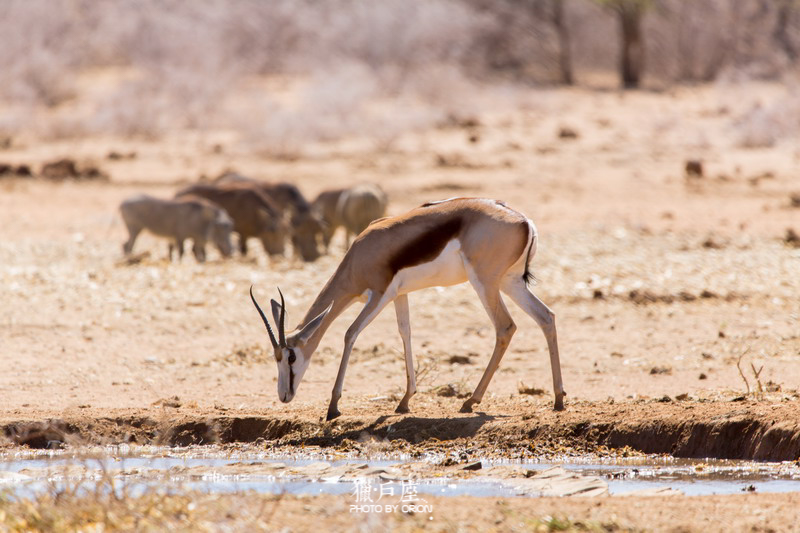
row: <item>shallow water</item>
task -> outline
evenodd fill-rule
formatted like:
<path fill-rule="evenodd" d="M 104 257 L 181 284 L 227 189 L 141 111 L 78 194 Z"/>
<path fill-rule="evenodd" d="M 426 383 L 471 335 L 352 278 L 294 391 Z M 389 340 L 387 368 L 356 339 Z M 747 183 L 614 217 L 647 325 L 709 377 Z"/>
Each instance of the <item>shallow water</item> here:
<path fill-rule="evenodd" d="M 800 492 L 800 466 L 796 463 L 765 463 L 744 461 L 679 459 L 663 457 L 640 457 L 623 459 L 571 458 L 558 462 L 481 461 L 481 468 L 476 472 L 465 472 L 457 465 L 448 469 L 438 466 L 444 457 L 434 455 L 413 461 L 406 457 L 363 458 L 325 453 L 315 450 L 279 455 L 254 449 L 234 450 L 213 447 L 182 449 L 171 448 L 114 446 L 71 451 L 18 450 L 0 454 L 0 487 L 20 495 L 29 495 L 40 491 L 78 487 L 93 490 L 98 483 L 113 478 L 115 487 L 124 486 L 130 495 L 154 488 L 170 490 L 198 490 L 212 492 L 254 491 L 262 493 L 313 494 L 354 494 L 358 469 L 371 470 L 387 469 L 386 477 L 376 478 L 373 489 L 400 494 L 404 485 L 413 485 L 416 493 L 446 496 L 477 496 L 510 497 L 522 494 L 516 484 L 521 470 L 530 471 L 529 477 L 558 465 L 567 472 L 605 483 L 610 494 L 617 495 L 648 489 L 673 489 L 688 495 L 729 494 L 751 491 L 766 492 Z M 411 465 L 414 473 L 401 476 L 396 473 Z"/>

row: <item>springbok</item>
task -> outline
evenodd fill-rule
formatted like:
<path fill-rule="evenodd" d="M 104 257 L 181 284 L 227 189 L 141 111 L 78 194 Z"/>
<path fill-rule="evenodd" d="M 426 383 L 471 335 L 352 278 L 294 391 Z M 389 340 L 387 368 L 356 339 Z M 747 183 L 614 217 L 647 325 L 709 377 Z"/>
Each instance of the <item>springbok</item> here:
<path fill-rule="evenodd" d="M 327 421 L 339 416 L 338 404 L 351 351 L 358 335 L 390 302 L 394 302 L 399 332 L 403 340 L 407 378 L 406 392 L 395 411 L 402 413 L 409 412 L 409 400 L 416 391 L 415 373 L 411 349 L 408 292 L 435 286 L 449 286 L 469 281 L 477 293 L 496 329 L 496 343 L 489 363 L 473 394 L 462 405 L 461 412 L 471 412 L 474 405 L 480 403 L 516 329 L 500 293 L 504 292 L 535 320 L 545 335 L 549 351 L 555 399 L 554 410 L 563 410 L 564 393 L 561 375 L 554 313 L 528 289 L 528 282 L 532 277 L 529 266 L 537 247 L 538 236 L 535 225 L 526 216 L 493 199 L 455 198 L 423 205 L 403 215 L 381 219 L 374 222 L 357 238 L 296 329 L 287 334 L 285 330 L 286 307 L 281 293 L 281 303 L 271 300 L 272 312 L 278 331 L 278 339 L 250 289 L 250 295 L 267 329 L 278 367 L 278 396 L 284 404 L 292 400 L 315 351 L 329 326 L 346 308 L 357 300 L 367 303 L 346 332 L 344 349 L 327 414 Z"/>

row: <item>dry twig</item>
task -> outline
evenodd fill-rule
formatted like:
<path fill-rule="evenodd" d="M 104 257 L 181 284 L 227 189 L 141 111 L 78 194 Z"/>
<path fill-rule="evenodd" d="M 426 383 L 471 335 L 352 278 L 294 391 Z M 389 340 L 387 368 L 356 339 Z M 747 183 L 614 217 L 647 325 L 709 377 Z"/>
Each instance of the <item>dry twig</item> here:
<path fill-rule="evenodd" d="M 742 359 L 750 350 L 749 346 L 739 357 L 736 364 L 738 370 L 740 375 L 745 383 L 746 387 L 746 395 L 750 395 L 750 387 L 748 382 L 740 366 L 740 363 Z"/>
<path fill-rule="evenodd" d="M 764 390 L 760 381 L 760 374 L 764 368 L 763 364 L 757 371 L 753 363 L 751 361 L 751 368 L 754 374 L 757 383 L 759 396 L 763 394 Z"/>

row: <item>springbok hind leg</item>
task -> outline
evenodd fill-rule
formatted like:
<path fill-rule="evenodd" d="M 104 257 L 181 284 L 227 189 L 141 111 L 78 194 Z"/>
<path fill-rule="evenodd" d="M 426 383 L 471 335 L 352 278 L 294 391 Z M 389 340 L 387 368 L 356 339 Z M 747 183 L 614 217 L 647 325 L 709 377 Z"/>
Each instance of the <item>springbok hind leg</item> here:
<path fill-rule="evenodd" d="M 407 387 L 406 392 L 396 409 L 397 413 L 407 413 L 410 411 L 408 405 L 411 397 L 415 394 L 416 390 L 415 371 L 411 345 L 410 326 L 410 319 L 407 295 L 401 295 L 394 300 L 397 319 L 398 327 L 403 342 L 407 379 Z"/>
<path fill-rule="evenodd" d="M 516 304 L 535 320 L 546 337 L 550 358 L 554 394 L 555 396 L 554 409 L 559 411 L 564 409 L 563 399 L 566 394 L 563 387 L 561 372 L 555 320 L 555 314 L 537 297 L 529 290 L 523 279 L 515 278 L 507 281 L 503 286 L 503 291 L 509 295 Z"/>
<path fill-rule="evenodd" d="M 499 288 L 495 285 L 484 285 L 473 273 L 468 272 L 470 282 L 478 294 L 485 308 L 495 327 L 496 333 L 496 343 L 489 363 L 478 385 L 470 398 L 465 401 L 459 412 L 472 412 L 473 405 L 479 404 L 514 334 L 516 327 L 500 295 Z"/>

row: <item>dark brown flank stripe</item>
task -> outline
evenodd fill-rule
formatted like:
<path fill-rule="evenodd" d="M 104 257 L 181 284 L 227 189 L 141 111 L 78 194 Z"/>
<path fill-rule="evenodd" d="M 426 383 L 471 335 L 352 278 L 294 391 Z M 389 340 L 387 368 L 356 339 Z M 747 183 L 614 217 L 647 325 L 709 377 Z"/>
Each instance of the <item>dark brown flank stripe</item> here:
<path fill-rule="evenodd" d="M 434 226 L 422 233 L 399 249 L 389 260 L 388 266 L 393 276 L 402 269 L 430 262 L 438 256 L 445 247 L 449 241 L 457 237 L 461 230 L 463 222 L 461 218 L 453 218 L 442 224 Z"/>

